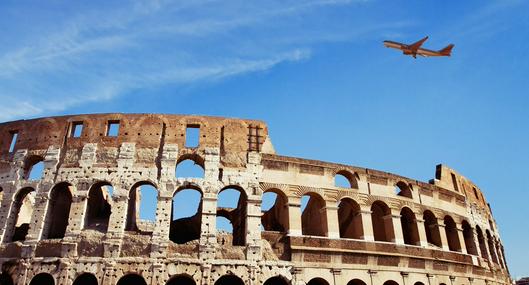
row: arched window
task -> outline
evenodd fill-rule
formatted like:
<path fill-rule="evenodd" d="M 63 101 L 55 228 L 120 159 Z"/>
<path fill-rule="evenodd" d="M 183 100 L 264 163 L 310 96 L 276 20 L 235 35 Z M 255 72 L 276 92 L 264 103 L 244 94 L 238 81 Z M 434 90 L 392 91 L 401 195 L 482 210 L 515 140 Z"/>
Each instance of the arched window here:
<path fill-rule="evenodd" d="M 24 178 L 30 180 L 40 180 L 42 177 L 44 173 L 44 162 L 43 164 L 44 158 L 41 156 L 35 155 L 31 155 L 25 160 L 24 165 Z"/>
<path fill-rule="evenodd" d="M 442 244 L 439 230 L 439 226 L 437 222 L 437 218 L 435 216 L 431 211 L 427 210 L 426 210 L 423 215 L 424 223 L 426 234 L 427 240 L 429 244 L 441 248 Z"/>
<path fill-rule="evenodd" d="M 420 282 L 415 282 L 414 285 L 424 285 L 424 283 Z"/>
<path fill-rule="evenodd" d="M 291 283 L 283 277 L 281 276 L 275 276 L 266 280 L 263 285 L 288 285 Z"/>
<path fill-rule="evenodd" d="M 221 277 L 213 284 L 216 285 L 244 285 L 244 283 L 238 276 L 234 275 L 225 275 Z"/>
<path fill-rule="evenodd" d="M 93 229 L 105 233 L 107 232 L 111 211 L 113 188 L 110 183 L 106 182 L 98 182 L 91 187 L 88 194 L 87 205 L 85 219 L 85 229 Z"/>
<path fill-rule="evenodd" d="M 473 230 L 467 221 L 463 221 L 462 224 L 464 240 L 465 240 L 465 244 L 467 251 L 468 254 L 477 255 L 477 250 L 475 246 L 474 235 Z"/>
<path fill-rule="evenodd" d="M 341 170 L 336 173 L 335 178 L 335 185 L 336 187 L 347 188 L 351 188 L 358 189 L 357 177 L 352 173 L 348 171 L 344 170 Z"/>
<path fill-rule="evenodd" d="M 396 282 L 397 281 L 389 280 L 385 282 L 384 281 L 383 285 L 400 285 Z"/>
<path fill-rule="evenodd" d="M 54 285 L 55 283 L 54 279 L 50 274 L 46 273 L 40 273 L 36 275 L 31 279 L 30 285 Z"/>
<path fill-rule="evenodd" d="M 177 164 L 175 171 L 175 176 L 178 178 L 204 178 L 204 166 L 203 162 L 200 157 L 196 156 L 185 156 L 180 158 Z"/>
<path fill-rule="evenodd" d="M 373 232 L 375 241 L 382 241 L 389 242 L 394 241 L 394 232 L 391 211 L 389 207 L 385 203 L 381 201 L 375 201 L 371 207 L 371 214 L 373 226 Z"/>
<path fill-rule="evenodd" d="M 4 272 L 1 274 L 0 275 L 0 285 L 14 285 L 13 279 L 12 278 L 8 273 Z"/>
<path fill-rule="evenodd" d="M 132 188 L 129 193 L 126 227 L 125 231 L 135 231 L 144 234 L 149 234 L 153 232 L 156 218 L 156 211 L 158 203 L 158 192 L 155 186 L 151 182 L 143 181 L 135 184 Z"/>
<path fill-rule="evenodd" d="M 279 190 L 275 189 L 271 189 L 264 192 L 262 197 L 261 212 L 262 210 L 261 222 L 262 226 L 265 231 L 271 231 L 286 232 L 288 229 L 288 208 L 287 199 L 284 193 Z"/>
<path fill-rule="evenodd" d="M 65 182 L 61 182 L 52 188 L 50 195 L 43 233 L 43 239 L 55 239 L 64 238 L 68 224 L 70 209 L 72 201 L 72 185 Z"/>
<path fill-rule="evenodd" d="M 180 274 L 182 275 L 177 275 L 170 278 L 166 285 L 196 285 L 196 283 L 194 279 L 187 275 Z"/>
<path fill-rule="evenodd" d="M 400 181 L 395 186 L 395 193 L 399 196 L 410 198 L 414 198 L 412 196 L 412 191 L 410 186 L 404 182 Z"/>
<path fill-rule="evenodd" d="M 12 236 L 5 241 L 24 241 L 28 232 L 34 205 L 35 201 L 35 192 L 33 188 L 27 187 L 18 191 L 15 197 L 10 218 L 11 216 L 13 222 L 11 227 L 12 231 Z"/>
<path fill-rule="evenodd" d="M 349 285 L 365 285 L 367 284 L 363 281 L 359 279 L 354 279 L 350 281 L 346 284 Z"/>
<path fill-rule="evenodd" d="M 487 239 L 489 251 L 490 251 L 490 256 L 492 257 L 492 261 L 497 264 L 499 263 L 497 257 L 495 250 L 494 242 L 491 235 L 489 230 L 487 228 L 486 233 Z"/>
<path fill-rule="evenodd" d="M 129 274 L 120 278 L 118 282 L 117 281 L 117 285 L 147 285 L 147 284 L 142 276 L 135 274 Z"/>
<path fill-rule="evenodd" d="M 405 207 L 400 211 L 401 219 L 400 217 L 402 229 L 404 241 L 405 244 L 414 245 L 420 245 L 419 235 L 417 225 L 415 214 L 413 212 L 410 208 Z"/>
<path fill-rule="evenodd" d="M 338 216 L 340 236 L 342 238 L 361 239 L 363 236 L 363 229 L 362 218 L 360 210 L 360 206 L 353 200 L 349 198 L 344 198 L 340 200 L 338 207 Z"/>
<path fill-rule="evenodd" d="M 170 228 L 170 240 L 176 243 L 181 244 L 194 240 L 200 239 L 202 219 L 202 194 L 197 187 L 185 187 L 175 192 L 172 201 L 171 221 Z"/>
<path fill-rule="evenodd" d="M 445 216 L 444 220 L 445 228 L 449 250 L 452 251 L 461 251 L 461 246 L 460 244 L 458 231 L 455 223 L 453 219 L 449 216 Z"/>
<path fill-rule="evenodd" d="M 301 217 L 302 219 L 302 235 L 322 236 L 326 236 L 327 231 L 327 227 L 326 206 L 324 199 L 319 195 L 315 193 L 311 192 L 303 196 L 301 201 L 303 206 L 301 207 L 302 213 Z M 304 208 L 304 204 L 306 205 Z"/>
<path fill-rule="evenodd" d="M 484 236 L 482 231 L 480 227 L 478 226 L 476 226 L 476 230 L 478 241 L 480 247 L 481 257 L 485 259 L 489 259 L 489 257 L 486 247 Z"/>
<path fill-rule="evenodd" d="M 232 241 L 233 245 L 246 245 L 246 229 L 247 207 L 247 199 L 246 194 L 242 188 L 238 187 L 226 187 L 219 192 L 217 202 L 217 217 L 224 217 L 229 221 L 232 227 Z M 218 220 L 220 223 L 217 224 L 217 231 L 224 230 L 229 232 L 229 228 L 223 228 L 223 223 Z M 228 226 L 225 223 L 224 226 Z"/>
<path fill-rule="evenodd" d="M 76 278 L 73 284 L 74 285 L 96 285 L 98 284 L 98 280 L 97 279 L 93 274 L 89 273 L 83 273 Z"/>
<path fill-rule="evenodd" d="M 310 280 L 307 284 L 308 285 L 329 285 L 329 284 L 325 279 L 317 277 L 318 278 L 314 278 Z"/>

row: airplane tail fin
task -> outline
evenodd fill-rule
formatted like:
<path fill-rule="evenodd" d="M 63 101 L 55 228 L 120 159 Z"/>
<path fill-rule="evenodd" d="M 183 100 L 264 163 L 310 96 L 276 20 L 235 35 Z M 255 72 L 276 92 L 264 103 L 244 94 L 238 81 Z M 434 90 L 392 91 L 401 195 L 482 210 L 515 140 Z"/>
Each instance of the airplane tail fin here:
<path fill-rule="evenodd" d="M 439 49 L 439 53 L 446 56 L 450 56 L 451 54 L 452 49 L 454 46 L 454 44 L 450 44 L 444 48 L 440 50 Z"/>

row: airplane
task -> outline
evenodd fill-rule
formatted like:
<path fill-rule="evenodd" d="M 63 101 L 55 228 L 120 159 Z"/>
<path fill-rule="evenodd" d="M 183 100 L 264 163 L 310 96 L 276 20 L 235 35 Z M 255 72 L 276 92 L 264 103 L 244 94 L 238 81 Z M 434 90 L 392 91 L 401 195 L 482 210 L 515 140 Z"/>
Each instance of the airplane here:
<path fill-rule="evenodd" d="M 421 48 L 422 44 L 428 39 L 428 35 L 422 39 L 412 44 L 408 45 L 392 41 L 383 41 L 385 47 L 399 49 L 403 51 L 403 54 L 412 56 L 415 58 L 419 55 L 424 57 L 435 56 L 451 56 L 451 51 L 455 44 L 450 44 L 444 48 L 438 51 L 429 50 L 427 49 Z"/>

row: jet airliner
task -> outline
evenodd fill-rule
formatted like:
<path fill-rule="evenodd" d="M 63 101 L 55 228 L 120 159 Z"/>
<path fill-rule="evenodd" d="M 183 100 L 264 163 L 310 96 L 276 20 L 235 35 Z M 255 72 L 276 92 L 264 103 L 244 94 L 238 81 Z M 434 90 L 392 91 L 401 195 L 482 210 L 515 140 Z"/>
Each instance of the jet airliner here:
<path fill-rule="evenodd" d="M 437 56 L 451 56 L 451 51 L 454 46 L 453 44 L 450 44 L 441 50 L 435 51 L 427 49 L 421 48 L 423 44 L 428 38 L 428 36 L 414 43 L 409 45 L 392 41 L 384 41 L 384 46 L 391 48 L 402 50 L 404 55 L 410 55 L 415 58 L 419 55 L 424 57 Z"/>

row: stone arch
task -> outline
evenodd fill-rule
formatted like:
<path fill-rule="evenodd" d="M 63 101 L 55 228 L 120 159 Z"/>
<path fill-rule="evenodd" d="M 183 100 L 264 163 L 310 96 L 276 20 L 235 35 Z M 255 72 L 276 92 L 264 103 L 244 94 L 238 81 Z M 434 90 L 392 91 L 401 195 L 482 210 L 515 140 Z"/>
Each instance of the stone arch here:
<path fill-rule="evenodd" d="M 372 203 L 371 210 L 371 215 L 373 228 L 373 232 L 375 241 L 381 241 L 390 242 L 395 240 L 394 234 L 392 216 L 390 208 L 383 202 L 379 200 Z"/>
<path fill-rule="evenodd" d="M 13 222 L 9 224 L 9 230 L 6 230 L 7 237 L 6 241 L 24 241 L 28 232 L 33 211 L 33 207 L 35 202 L 35 190 L 30 187 L 26 187 L 19 190 L 15 196 L 11 210 L 10 219 Z"/>
<path fill-rule="evenodd" d="M 77 277 L 73 283 L 73 285 L 97 285 L 98 283 L 96 276 L 90 273 L 82 273 Z"/>
<path fill-rule="evenodd" d="M 170 240 L 176 243 L 181 244 L 200 238 L 202 219 L 202 204 L 203 193 L 198 186 L 189 184 L 181 187 L 174 192 L 171 204 L 171 220 L 169 234 Z"/>
<path fill-rule="evenodd" d="M 205 172 L 204 159 L 197 154 L 192 153 L 190 154 L 186 154 L 182 155 L 178 158 L 175 170 L 175 177 L 180 178 L 204 178 Z"/>
<path fill-rule="evenodd" d="M 461 250 L 461 243 L 460 245 L 458 230 L 456 224 L 451 216 L 447 215 L 446 215 L 444 219 L 445 229 L 447 240 L 448 246 L 450 251 L 456 251 L 460 252 Z"/>
<path fill-rule="evenodd" d="M 156 217 L 156 212 L 158 201 L 158 196 L 159 192 L 156 186 L 153 182 L 146 180 L 136 182 L 129 191 L 129 195 L 127 209 L 126 225 L 125 230 L 139 232 L 145 234 L 152 233 Z M 151 210 L 151 213 L 146 213 L 147 208 Z M 149 207 L 152 203 L 155 207 Z M 142 214 L 142 208 L 144 208 L 144 212 Z M 142 201 L 142 196 L 146 196 L 144 198 Z"/>
<path fill-rule="evenodd" d="M 247 196 L 245 190 L 239 186 L 228 186 L 223 188 L 218 192 L 217 209 L 217 217 L 224 217 L 231 223 L 232 229 L 232 245 L 246 245 L 246 234 L 247 204 Z M 231 203 L 233 198 L 228 196 L 235 194 L 238 193 L 236 204 Z M 228 204 L 224 205 L 227 201 Z M 217 224 L 217 230 L 219 229 Z"/>
<path fill-rule="evenodd" d="M 279 276 L 274 276 L 267 279 L 263 284 L 264 285 L 289 285 L 290 283 L 287 279 L 282 276 L 278 275 Z"/>
<path fill-rule="evenodd" d="M 302 235 L 322 236 L 326 236 L 327 232 L 327 224 L 326 205 L 325 201 L 322 196 L 316 193 L 312 192 L 308 192 L 301 198 L 308 197 L 308 200 L 305 209 L 302 209 L 301 217 L 302 225 Z"/>
<path fill-rule="evenodd" d="M 307 281 L 307 285 L 329 285 L 329 282 L 324 279 L 320 277 L 318 277 L 311 279 L 308 283 Z"/>
<path fill-rule="evenodd" d="M 407 207 L 403 207 L 400 212 L 401 218 L 400 217 L 404 241 L 405 244 L 412 245 L 420 245 L 419 232 L 418 233 L 417 221 L 414 213 L 411 209 Z"/>
<path fill-rule="evenodd" d="M 413 284 L 415 285 L 426 285 L 422 282 L 418 281 Z"/>
<path fill-rule="evenodd" d="M 1 274 L 0 275 L 0 285 L 14 285 L 13 279 L 12 278 L 8 273 L 4 272 Z"/>
<path fill-rule="evenodd" d="M 263 196 L 262 203 L 265 203 L 264 198 L 267 193 L 274 193 L 276 196 L 275 200 L 271 208 L 265 211 L 262 208 L 263 213 L 261 217 L 261 223 L 265 231 L 272 231 L 285 232 L 289 229 L 288 208 L 288 199 L 284 192 L 278 189 L 274 188 L 270 188 L 263 192 Z"/>
<path fill-rule="evenodd" d="M 463 234 L 467 251 L 467 253 L 473 255 L 478 255 L 477 250 L 475 245 L 474 236 L 474 232 L 469 223 L 465 220 L 463 220 L 462 223 Z"/>
<path fill-rule="evenodd" d="M 395 281 L 391 280 L 388 280 L 384 282 L 383 285 L 399 285 L 399 283 Z"/>
<path fill-rule="evenodd" d="M 487 241 L 490 254 L 492 261 L 497 264 L 499 263 L 496 252 L 495 251 L 494 241 L 493 240 L 490 232 L 487 228 L 486 233 Z"/>
<path fill-rule="evenodd" d="M 29 284 L 30 285 L 54 285 L 55 283 L 53 276 L 47 273 L 39 273 L 32 278 Z"/>
<path fill-rule="evenodd" d="M 338 205 L 338 217 L 340 237 L 343 238 L 361 239 L 364 235 L 363 230 L 363 225 L 361 211 L 359 204 L 351 198 L 342 198 Z"/>
<path fill-rule="evenodd" d="M 113 189 L 112 184 L 106 181 L 98 181 L 91 186 L 88 193 L 86 209 L 84 228 L 87 229 L 94 229 L 104 233 L 106 233 L 108 229 L 108 226 L 111 213 Z"/>
<path fill-rule="evenodd" d="M 338 183 L 337 178 L 341 176 L 342 177 L 348 182 L 348 187 L 344 187 L 347 188 L 358 189 L 358 184 L 356 175 L 347 170 L 342 169 L 342 170 L 337 171 L 334 178 L 335 184 L 335 186 L 339 187 L 343 187 L 336 184 Z"/>
<path fill-rule="evenodd" d="M 116 284 L 117 285 L 147 285 L 147 284 L 145 280 L 141 275 L 133 273 L 129 274 L 122 276 Z"/>
<path fill-rule="evenodd" d="M 23 171 L 24 179 L 29 180 L 39 180 L 43 177 L 44 169 L 44 157 L 43 157 L 39 155 L 29 155 L 24 161 L 24 166 Z"/>
<path fill-rule="evenodd" d="M 406 197 L 412 199 L 412 197 L 413 199 L 411 186 L 406 183 L 402 181 L 400 181 L 395 184 L 395 194 L 399 196 Z"/>
<path fill-rule="evenodd" d="M 440 248 L 442 247 L 442 243 L 439 229 L 438 220 L 434 214 L 429 210 L 427 210 L 423 212 L 424 225 L 426 233 L 427 241 L 430 244 Z"/>
<path fill-rule="evenodd" d="M 481 255 L 481 257 L 485 259 L 489 259 L 489 257 L 488 253 L 486 249 L 485 241 L 483 233 L 480 227 L 478 226 L 476 226 L 476 232 L 480 249 Z"/>
<path fill-rule="evenodd" d="M 188 275 L 186 274 L 180 274 L 172 276 L 167 282 L 166 285 L 196 285 L 196 283 L 194 279 Z"/>
<path fill-rule="evenodd" d="M 73 186 L 67 182 L 62 182 L 55 185 L 50 192 L 49 200 L 42 238 L 45 239 L 55 239 L 64 238 L 68 224 L 70 210 L 72 199 Z"/>
<path fill-rule="evenodd" d="M 368 285 L 365 282 L 359 279 L 354 279 L 350 280 L 347 284 L 348 285 Z"/>
<path fill-rule="evenodd" d="M 224 275 L 217 279 L 214 285 L 244 285 L 244 283 L 242 279 L 235 275 L 230 275 L 232 274 L 228 275 Z"/>

